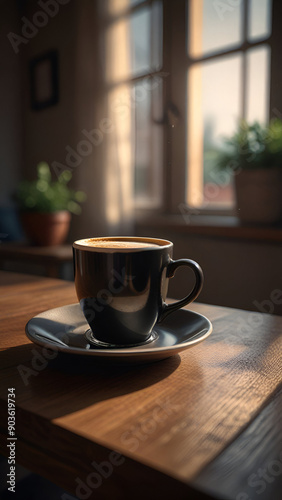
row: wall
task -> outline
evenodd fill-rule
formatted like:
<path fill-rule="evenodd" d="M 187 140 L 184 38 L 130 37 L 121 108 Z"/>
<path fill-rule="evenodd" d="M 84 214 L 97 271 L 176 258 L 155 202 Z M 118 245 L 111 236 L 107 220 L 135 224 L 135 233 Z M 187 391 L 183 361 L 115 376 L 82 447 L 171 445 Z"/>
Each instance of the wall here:
<path fill-rule="evenodd" d="M 0 195 L 0 205 L 6 207 L 11 205 L 10 197 L 19 179 L 22 165 L 22 124 L 21 101 L 21 59 L 15 55 L 6 34 L 19 31 L 19 20 L 16 0 L 5 1 L 1 0 L 0 5 L 0 53 L 1 67 L 0 90 L 0 108 L 1 112 L 0 127 L 0 166 L 1 172 Z"/>
<path fill-rule="evenodd" d="M 74 4 L 71 0 L 67 5 L 61 5 L 58 12 L 54 17 L 48 16 L 48 22 L 45 27 L 38 28 L 38 32 L 26 44 L 19 47 L 23 61 L 23 90 L 24 112 L 24 175 L 34 179 L 36 171 L 37 162 L 44 160 L 50 163 L 54 160 L 61 159 L 64 152 L 62 147 L 72 142 L 74 133 L 74 76 L 75 72 L 74 61 L 74 49 L 76 41 L 76 28 Z M 29 65 L 32 59 L 54 49 L 58 51 L 59 67 L 59 101 L 56 105 L 37 111 L 30 108 L 30 84 Z M 30 0 L 26 5 L 24 12 L 26 18 L 33 23 L 33 19 L 40 10 L 37 0 Z M 21 27 L 25 24 L 21 21 Z"/>
<path fill-rule="evenodd" d="M 105 99 L 105 86 L 103 80 L 103 58 L 101 54 L 97 18 L 98 3 L 91 0 L 70 0 L 66 5 L 61 5 L 59 11 L 26 45 L 22 47 L 24 60 L 24 175 L 34 179 L 37 162 L 44 160 L 51 164 L 55 161 L 66 168 L 70 167 L 73 174 L 72 186 L 85 191 L 87 195 L 87 202 L 82 206 L 83 212 L 81 217 L 73 216 L 69 240 L 110 233 L 105 206 L 106 188 L 108 180 L 106 160 L 106 134 L 98 146 L 92 146 L 91 151 L 87 152 L 90 142 L 86 146 L 86 150 L 80 147 L 83 140 L 85 147 L 86 138 L 82 130 L 90 132 L 94 129 L 99 129 L 102 120 L 108 117 Z M 29 62 L 35 57 L 55 48 L 59 55 L 59 104 L 36 112 L 30 108 L 30 86 L 28 70 Z M 26 5 L 25 16 L 32 22 L 39 9 L 37 0 L 29 0 Z"/>
<path fill-rule="evenodd" d="M 99 32 L 96 15 L 97 3 L 90 0 L 77 1 L 76 6 L 77 34 L 77 41 L 75 49 L 75 93 L 74 97 L 75 127 L 75 136 L 73 142 L 69 143 L 72 149 L 80 153 L 80 163 L 73 171 L 76 184 L 87 193 L 87 201 L 83 209 L 83 213 L 81 217 L 74 218 L 70 236 L 71 240 L 91 236 L 97 236 L 109 233 L 106 217 L 105 202 L 105 186 L 106 180 L 105 155 L 106 144 L 105 136 L 95 147 L 84 134 L 85 129 L 89 134 L 93 129 L 100 130 L 100 123 L 107 115 L 105 108 L 102 69 L 102 63 L 100 55 L 99 38 Z M 80 144 L 87 141 L 85 153 Z"/>
<path fill-rule="evenodd" d="M 265 242 L 240 241 L 235 239 L 222 238 L 180 234 L 175 231 L 169 231 L 164 228 L 139 225 L 136 234 L 164 238 L 174 242 L 174 258 L 190 258 L 197 261 L 203 269 L 205 278 L 204 286 L 198 300 L 206 303 L 271 313 L 282 315 L 282 271 L 281 244 L 272 244 Z M 180 268 L 170 283 L 169 296 L 179 298 L 184 296 L 192 285 L 192 273 L 186 268 Z M 271 304 L 264 301 L 270 301 L 273 290 L 281 290 L 280 304 Z"/>

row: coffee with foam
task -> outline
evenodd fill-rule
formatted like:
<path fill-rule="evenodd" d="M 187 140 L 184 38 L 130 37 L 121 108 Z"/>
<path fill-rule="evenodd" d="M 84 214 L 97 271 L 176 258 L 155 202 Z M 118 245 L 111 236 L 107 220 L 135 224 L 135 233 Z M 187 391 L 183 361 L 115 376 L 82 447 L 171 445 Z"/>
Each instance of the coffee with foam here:
<path fill-rule="evenodd" d="M 83 245 L 90 247 L 109 249 L 125 249 L 148 248 L 156 248 L 160 245 L 149 242 L 135 240 L 126 240 L 96 239 L 92 239 L 88 239 L 83 241 Z"/>

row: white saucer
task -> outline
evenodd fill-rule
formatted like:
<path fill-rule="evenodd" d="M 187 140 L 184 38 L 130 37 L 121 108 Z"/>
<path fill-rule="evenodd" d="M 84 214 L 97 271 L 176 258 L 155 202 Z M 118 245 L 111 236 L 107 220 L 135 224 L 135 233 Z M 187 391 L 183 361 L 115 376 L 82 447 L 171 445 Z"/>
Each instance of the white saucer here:
<path fill-rule="evenodd" d="M 212 324 L 207 318 L 197 313 L 183 309 L 174 312 L 161 323 L 156 324 L 153 330 L 155 338 L 150 343 L 134 347 L 108 348 L 101 348 L 94 345 L 87 339 L 86 333 L 89 328 L 78 303 L 43 312 L 31 319 L 26 326 L 27 337 L 36 344 L 59 352 L 95 357 L 104 361 L 110 360 L 120 362 L 148 362 L 167 358 L 191 347 L 206 339 L 212 333 Z"/>

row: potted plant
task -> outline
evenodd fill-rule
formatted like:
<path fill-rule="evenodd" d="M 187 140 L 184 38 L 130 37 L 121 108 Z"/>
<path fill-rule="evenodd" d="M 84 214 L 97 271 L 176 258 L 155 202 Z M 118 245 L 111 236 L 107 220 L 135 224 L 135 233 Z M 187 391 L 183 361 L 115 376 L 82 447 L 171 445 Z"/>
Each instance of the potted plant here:
<path fill-rule="evenodd" d="M 65 240 L 68 233 L 71 217 L 71 213 L 80 215 L 81 211 L 80 203 L 85 201 L 86 197 L 85 193 L 81 191 L 76 191 L 69 188 L 68 184 L 72 176 L 71 172 L 67 170 L 63 171 L 57 181 L 52 181 L 51 171 L 47 163 L 42 162 L 37 165 L 37 179 L 33 181 L 24 180 L 19 185 L 15 196 L 19 206 L 20 214 L 23 227 L 31 242 L 38 245 L 47 246 L 52 246 L 62 244 Z"/>
<path fill-rule="evenodd" d="M 275 224 L 282 220 L 282 120 L 274 118 L 266 127 L 256 122 L 251 125 L 242 120 L 235 134 L 230 138 L 225 140 L 225 147 L 220 153 L 217 162 L 218 167 L 222 169 L 231 169 L 234 177 L 237 212 L 240 220 L 245 223 Z"/>

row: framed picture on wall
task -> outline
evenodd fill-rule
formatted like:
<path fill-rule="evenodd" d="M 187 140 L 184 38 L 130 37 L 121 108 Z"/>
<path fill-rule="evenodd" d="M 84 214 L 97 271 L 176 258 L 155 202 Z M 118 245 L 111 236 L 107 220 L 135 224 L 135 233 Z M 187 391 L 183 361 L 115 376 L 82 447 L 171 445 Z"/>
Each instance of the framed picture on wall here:
<path fill-rule="evenodd" d="M 31 104 L 31 108 L 34 110 L 41 110 L 50 106 L 57 104 L 59 99 L 58 63 L 58 51 L 54 50 L 39 56 L 30 61 L 30 82 Z"/>

